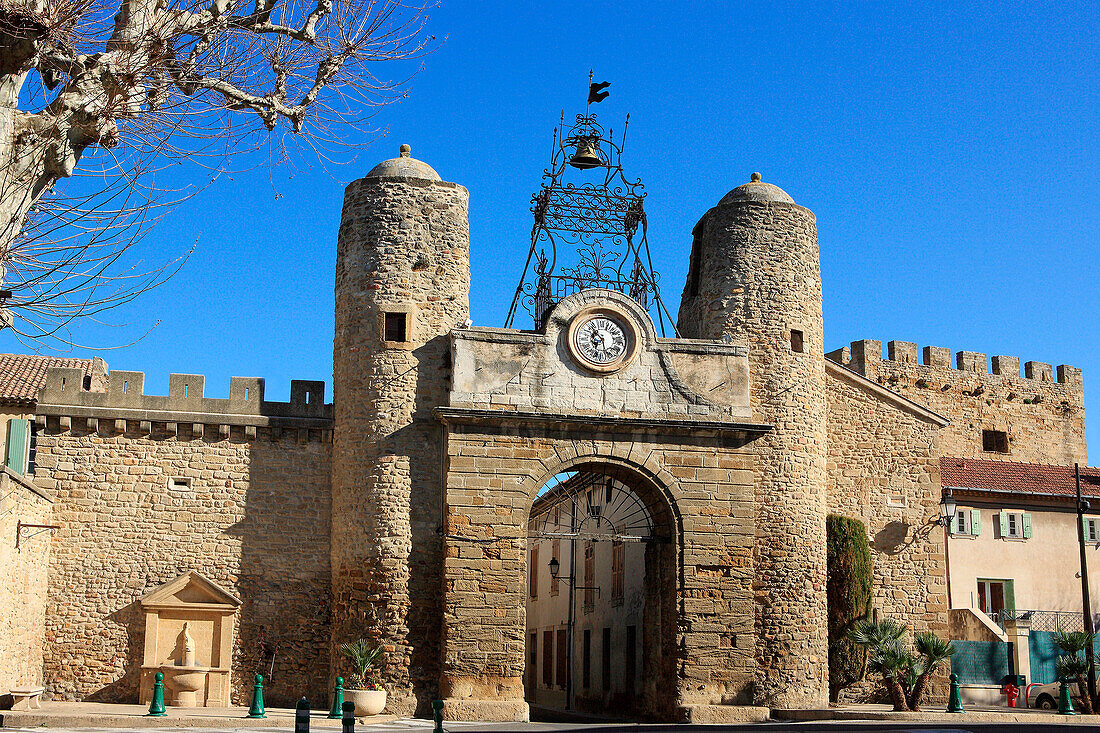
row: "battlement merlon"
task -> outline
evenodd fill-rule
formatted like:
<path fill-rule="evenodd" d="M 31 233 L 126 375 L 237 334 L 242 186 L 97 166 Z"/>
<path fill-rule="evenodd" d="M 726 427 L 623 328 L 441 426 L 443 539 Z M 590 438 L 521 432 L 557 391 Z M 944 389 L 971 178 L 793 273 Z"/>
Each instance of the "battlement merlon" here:
<path fill-rule="evenodd" d="M 321 381 L 292 380 L 290 402 L 270 402 L 264 400 L 264 379 L 249 377 L 231 377 L 229 399 L 204 397 L 205 378 L 201 375 L 170 374 L 168 396 L 144 395 L 144 372 L 109 370 L 105 391 L 90 391 L 83 389 L 84 375 L 80 368 L 50 368 L 45 383 L 39 393 L 36 415 L 168 423 L 186 423 L 230 426 L 307 428 L 330 430 L 332 426 L 332 404 L 325 404 L 325 383 Z"/>
<path fill-rule="evenodd" d="M 955 353 L 955 362 L 952 366 L 951 350 L 943 347 L 927 346 L 920 350 L 916 343 L 892 340 L 887 345 L 887 359 L 883 360 L 882 343 L 877 340 L 861 340 L 852 342 L 850 346 L 830 352 L 826 357 L 874 380 L 878 380 L 884 368 L 884 362 L 907 363 L 919 366 L 936 367 L 961 372 L 970 372 L 983 375 L 992 374 L 1020 379 L 1020 358 L 998 355 L 992 357 L 992 370 L 987 370 L 987 355 L 981 352 L 959 351 Z M 1059 365 L 1055 368 L 1046 363 L 1029 361 L 1024 364 L 1024 379 L 1050 383 L 1056 383 L 1079 388 L 1083 387 L 1082 369 L 1066 365 Z"/>

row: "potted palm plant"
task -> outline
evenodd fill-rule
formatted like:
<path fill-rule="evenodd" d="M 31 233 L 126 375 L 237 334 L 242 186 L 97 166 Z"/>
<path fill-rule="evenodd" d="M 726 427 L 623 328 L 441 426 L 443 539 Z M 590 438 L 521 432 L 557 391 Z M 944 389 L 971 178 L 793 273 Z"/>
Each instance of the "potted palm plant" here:
<path fill-rule="evenodd" d="M 351 664 L 353 671 L 347 678 L 344 688 L 344 700 L 354 702 L 356 716 L 375 715 L 381 713 L 386 704 L 387 692 L 381 683 L 380 672 L 377 667 L 384 655 L 382 646 L 372 646 L 368 640 L 362 638 L 354 642 L 344 643 L 340 648 L 340 652 Z"/>

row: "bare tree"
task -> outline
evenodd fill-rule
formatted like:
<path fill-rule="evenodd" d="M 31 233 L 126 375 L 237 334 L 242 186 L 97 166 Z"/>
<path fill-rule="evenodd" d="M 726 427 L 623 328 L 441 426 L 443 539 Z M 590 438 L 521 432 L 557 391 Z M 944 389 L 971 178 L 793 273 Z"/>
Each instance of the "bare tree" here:
<path fill-rule="evenodd" d="M 7 298 L 0 323 L 37 344 L 56 338 L 65 343 L 65 326 L 75 317 L 93 315 L 135 297 L 169 277 L 181 263 L 178 258 L 150 268 L 125 257 L 166 207 L 189 194 L 185 191 L 168 191 L 156 186 L 157 170 L 185 158 L 216 171 L 228 155 L 270 144 L 283 156 L 288 142 L 328 160 L 334 145 L 363 142 L 368 119 L 382 106 L 401 97 L 405 81 L 386 81 L 375 74 L 378 62 L 413 59 L 429 49 L 434 40 L 424 33 L 425 9 L 395 0 L 0 0 L 0 275 Z M 55 184 L 76 174 L 92 181 L 70 181 L 64 193 Z"/>

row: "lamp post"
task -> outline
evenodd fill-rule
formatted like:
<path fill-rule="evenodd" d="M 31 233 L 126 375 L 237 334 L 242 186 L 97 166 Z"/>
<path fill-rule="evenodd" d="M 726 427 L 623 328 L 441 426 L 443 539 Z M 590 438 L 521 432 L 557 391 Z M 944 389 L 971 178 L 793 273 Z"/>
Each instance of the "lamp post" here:
<path fill-rule="evenodd" d="M 1079 465 L 1075 463 L 1074 468 L 1075 472 L 1077 523 L 1080 559 L 1080 570 L 1082 590 L 1083 620 L 1084 631 L 1090 635 L 1090 640 L 1085 649 L 1085 654 L 1088 666 L 1087 690 L 1081 692 L 1089 695 L 1091 700 L 1096 700 L 1097 691 L 1095 673 L 1095 660 L 1094 647 L 1091 636 L 1095 632 L 1091 610 L 1090 596 L 1083 514 L 1091 508 L 1089 502 L 1082 498 Z"/>
<path fill-rule="evenodd" d="M 949 546 L 951 525 L 955 518 L 957 510 L 957 504 L 951 487 L 947 487 L 946 492 L 941 494 L 940 507 L 940 522 L 944 529 L 944 558 L 946 569 L 946 578 L 948 602 L 948 606 L 951 607 L 951 596 Z"/>
<path fill-rule="evenodd" d="M 957 513 L 957 503 L 953 495 L 952 489 L 948 487 L 945 493 L 941 496 L 940 506 L 941 524 L 950 531 L 950 527 Z"/>
<path fill-rule="evenodd" d="M 569 576 L 560 578 L 570 587 L 568 604 L 567 625 L 568 671 L 566 682 L 566 710 L 573 709 L 574 650 L 575 594 L 576 590 L 594 590 L 599 595 L 599 586 L 576 586 L 575 580 L 576 536 L 583 522 L 577 523 L 577 503 L 575 494 L 571 497 L 570 538 L 570 565 Z M 601 513 L 602 507 L 592 499 L 590 491 L 587 503 L 588 517 L 595 520 L 597 529 L 602 518 Z M 561 567 L 557 557 L 552 557 L 548 564 L 551 579 L 558 580 Z"/>

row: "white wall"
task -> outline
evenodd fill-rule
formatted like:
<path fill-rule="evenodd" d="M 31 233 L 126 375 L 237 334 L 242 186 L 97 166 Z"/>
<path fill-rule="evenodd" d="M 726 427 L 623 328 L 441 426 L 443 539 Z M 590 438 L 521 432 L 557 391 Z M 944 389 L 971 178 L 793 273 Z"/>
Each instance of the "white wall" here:
<path fill-rule="evenodd" d="M 594 541 L 594 579 L 591 585 L 598 587 L 591 608 L 585 608 L 585 590 L 576 590 L 572 666 L 575 709 L 600 709 L 611 712 L 631 697 L 637 698 L 641 691 L 643 594 L 645 570 L 643 542 L 623 542 L 624 562 L 622 600 L 613 599 L 612 542 L 608 539 Z M 528 565 L 531 561 L 531 549 L 538 547 L 536 572 L 537 596 L 531 598 L 529 566 L 528 585 L 525 682 L 529 701 L 538 705 L 566 708 L 565 685 L 558 685 L 556 643 L 557 632 L 568 632 L 570 586 L 565 580 L 570 574 L 571 540 L 560 539 L 558 592 L 553 596 L 549 562 L 553 554 L 553 540 L 531 538 L 528 542 Z M 566 498 L 557 504 L 557 522 L 532 522 L 541 531 L 569 533 L 571 502 Z M 633 691 L 626 691 L 627 629 L 631 625 L 635 630 Z M 586 586 L 584 566 L 585 540 L 576 540 L 575 585 Z M 554 630 L 556 645 L 551 649 L 552 683 L 544 683 L 545 633 Z M 605 685 L 603 670 L 603 631 L 610 628 L 610 678 Z M 583 645 L 585 630 L 590 632 L 590 664 L 587 688 L 583 672 Z M 608 522 L 621 525 L 621 517 L 612 512 L 600 521 L 600 531 L 611 531 Z M 531 635 L 537 631 L 537 665 L 531 670 Z M 580 530 L 595 532 L 591 518 L 586 520 Z M 614 491 L 630 491 L 616 481 Z M 619 512 L 633 511 L 630 504 Z M 578 514 L 579 519 L 587 516 L 583 509 Z"/>
<path fill-rule="evenodd" d="M 951 608 L 977 608 L 977 579 L 1009 579 L 1013 581 L 1015 608 L 1023 610 L 1056 610 L 1080 613 L 1082 608 L 1076 513 L 1052 511 L 1048 508 L 1026 508 L 1020 505 L 1004 504 L 1003 507 L 980 506 L 981 524 L 980 533 L 977 537 L 952 534 L 948 541 L 948 558 Z M 1007 511 L 1025 511 L 1031 516 L 1032 536 L 1026 539 L 1000 538 L 997 531 L 997 515 L 1002 508 Z M 1100 542 L 1086 544 L 1093 612 L 1100 610 Z M 959 511 L 968 511 L 974 507 L 959 503 Z M 1100 519 L 1099 514 L 1088 514 L 1086 518 Z"/>

